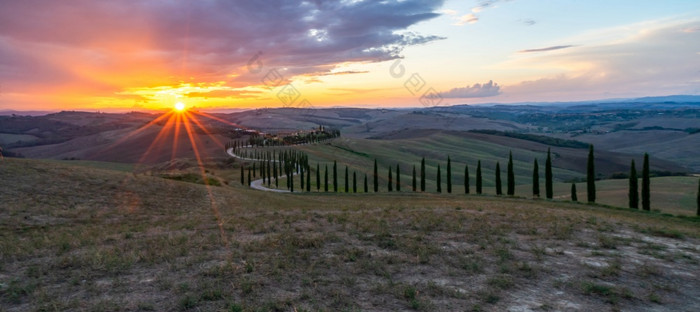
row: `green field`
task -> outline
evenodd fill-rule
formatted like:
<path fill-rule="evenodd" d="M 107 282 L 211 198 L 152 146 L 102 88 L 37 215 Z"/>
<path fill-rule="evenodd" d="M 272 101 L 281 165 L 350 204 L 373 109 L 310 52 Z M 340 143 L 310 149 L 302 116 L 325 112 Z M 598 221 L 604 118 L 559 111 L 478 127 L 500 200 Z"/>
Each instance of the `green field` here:
<path fill-rule="evenodd" d="M 464 166 L 469 165 L 470 183 L 470 193 L 475 194 L 476 166 L 477 160 L 482 160 L 483 194 L 495 195 L 495 162 L 500 161 L 503 192 L 506 192 L 508 154 L 504 146 L 455 136 L 440 136 L 415 139 L 393 140 L 338 139 L 328 143 L 287 148 L 305 152 L 309 155 L 311 167 L 311 189 L 316 192 L 316 163 L 320 164 L 322 182 L 324 178 L 325 166 L 328 166 L 330 188 L 332 192 L 333 177 L 332 172 L 333 160 L 338 161 L 338 174 L 339 192 L 345 192 L 345 165 L 349 168 L 349 184 L 352 189 L 352 175 L 354 171 L 357 175 L 358 192 L 363 192 L 364 175 L 368 176 L 368 189 L 373 193 L 373 161 L 376 156 L 379 166 L 379 192 L 386 192 L 388 188 L 388 166 L 392 165 L 392 173 L 395 184 L 397 163 L 401 170 L 401 192 L 412 192 L 412 168 L 416 166 L 418 179 L 420 179 L 420 157 L 426 157 L 426 192 L 436 192 L 437 163 L 434 159 L 440 159 L 442 178 L 442 192 L 447 193 L 446 178 L 446 156 L 449 152 L 452 159 L 452 180 L 453 194 L 464 194 Z M 652 209 L 667 213 L 681 215 L 696 215 L 695 195 L 697 191 L 697 177 L 658 177 L 651 180 Z M 531 198 L 532 190 L 532 163 L 526 160 L 538 157 L 541 198 L 545 195 L 544 174 L 546 151 L 538 153 L 524 148 L 513 148 L 516 196 Z M 618 207 L 627 207 L 627 195 L 628 179 L 597 181 L 597 203 Z M 570 197 L 570 183 L 562 181 L 585 178 L 584 174 L 572 170 L 557 168 L 557 163 L 562 161 L 554 156 L 553 176 L 555 181 L 554 196 L 556 200 L 568 201 Z M 579 201 L 585 201 L 586 197 L 585 182 L 577 182 Z M 240 183 L 240 174 L 235 172 L 227 175 L 231 183 Z M 295 176 L 295 190 L 300 191 L 300 177 Z M 279 183 L 279 189 L 286 189 L 286 179 L 282 178 Z M 406 158 L 415 162 L 405 162 Z"/>

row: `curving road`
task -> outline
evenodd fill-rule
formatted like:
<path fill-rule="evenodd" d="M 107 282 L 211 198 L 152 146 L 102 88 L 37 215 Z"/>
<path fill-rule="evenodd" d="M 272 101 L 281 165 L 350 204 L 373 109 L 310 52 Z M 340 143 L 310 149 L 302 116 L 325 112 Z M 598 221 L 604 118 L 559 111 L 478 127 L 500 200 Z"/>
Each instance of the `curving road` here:
<path fill-rule="evenodd" d="M 257 190 L 272 192 L 281 193 L 292 193 L 288 190 L 276 189 L 267 188 L 264 183 L 264 179 L 259 179 L 251 182 L 250 187 Z M 229 156 L 243 160 L 252 161 L 259 161 L 258 159 L 254 159 L 241 157 L 233 153 L 233 148 L 226 149 L 226 151 Z M 282 178 L 287 176 L 285 174 L 279 177 Z M 276 160 L 271 160 L 274 162 L 279 162 Z M 293 176 L 298 174 L 294 173 Z"/>

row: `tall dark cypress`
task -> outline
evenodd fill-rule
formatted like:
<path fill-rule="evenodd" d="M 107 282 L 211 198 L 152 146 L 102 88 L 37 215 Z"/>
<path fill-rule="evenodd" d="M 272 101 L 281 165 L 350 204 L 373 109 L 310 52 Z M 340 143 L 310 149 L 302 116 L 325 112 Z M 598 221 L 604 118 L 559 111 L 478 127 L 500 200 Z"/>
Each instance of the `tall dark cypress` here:
<path fill-rule="evenodd" d="M 266 173 L 264 165 L 266 163 L 263 161 L 259 161 L 260 165 L 261 178 L 262 178 L 264 184 L 265 180 L 266 182 L 265 171 Z"/>
<path fill-rule="evenodd" d="M 357 193 L 357 188 L 356 173 L 357 172 L 353 171 L 353 193 Z"/>
<path fill-rule="evenodd" d="M 321 164 L 317 163 L 316 175 L 317 191 L 320 191 L 321 186 L 320 171 L 320 165 Z"/>
<path fill-rule="evenodd" d="M 267 171 L 268 181 L 267 179 L 268 187 L 269 187 L 271 183 L 271 162 L 268 158 L 267 165 Z"/>
<path fill-rule="evenodd" d="M 377 160 L 375 157 L 374 166 L 374 174 L 373 178 L 374 186 L 374 192 L 378 192 L 379 185 L 378 184 L 378 169 Z"/>
<path fill-rule="evenodd" d="M 642 206 L 643 210 L 650 211 L 650 177 L 649 160 L 649 156 L 646 152 L 644 155 L 644 159 L 642 177 L 642 190 L 641 188 Z"/>
<path fill-rule="evenodd" d="M 437 182 L 436 181 L 437 187 L 437 192 L 440 193 L 442 192 L 441 183 L 441 171 L 440 164 L 438 164 L 437 170 L 437 174 L 436 178 Z"/>
<path fill-rule="evenodd" d="M 310 167 L 307 161 L 306 166 L 307 173 L 306 186 L 306 191 L 309 192 L 311 191 L 311 186 L 310 182 L 311 178 L 310 171 Z"/>
<path fill-rule="evenodd" d="M 464 184 L 465 194 L 469 194 L 470 193 L 470 189 L 469 174 L 468 165 L 465 165 L 464 178 Z"/>
<path fill-rule="evenodd" d="M 251 169 L 249 166 L 248 171 L 248 186 L 251 186 L 252 180 Z"/>
<path fill-rule="evenodd" d="M 481 164 L 480 159 L 477 164 L 476 177 L 476 193 L 478 194 L 482 194 L 482 179 Z"/>
<path fill-rule="evenodd" d="M 304 189 L 305 184 L 304 179 L 304 171 L 303 167 L 300 166 L 300 179 L 301 191 L 305 190 Z"/>
<path fill-rule="evenodd" d="M 364 177 L 364 192 L 367 193 L 368 193 L 368 181 L 367 174 L 365 174 Z"/>
<path fill-rule="evenodd" d="M 392 173 L 392 169 L 390 165 L 388 172 L 388 191 L 391 192 L 393 191 L 393 184 Z"/>
<path fill-rule="evenodd" d="M 697 197 L 696 199 L 697 209 L 696 215 L 699 216 L 700 216 L 700 180 L 699 178 Z"/>
<path fill-rule="evenodd" d="M 334 161 L 333 168 L 333 180 L 334 192 L 338 192 L 338 187 L 337 170 L 337 163 L 338 162 Z"/>
<path fill-rule="evenodd" d="M 396 171 L 396 191 L 399 192 L 401 191 L 400 172 L 400 169 L 399 164 L 397 164 Z"/>
<path fill-rule="evenodd" d="M 252 169 L 252 175 L 254 178 L 257 177 L 256 172 L 256 164 L 253 160 L 252 164 L 253 162 Z"/>
<path fill-rule="evenodd" d="M 324 180 L 324 191 L 327 192 L 329 191 L 329 180 L 328 165 L 325 165 Z"/>
<path fill-rule="evenodd" d="M 635 161 L 632 159 L 630 167 L 629 182 L 628 203 L 630 208 L 639 209 L 639 205 L 638 179 L 636 170 Z"/>
<path fill-rule="evenodd" d="M 349 183 L 349 170 L 347 165 L 346 164 L 344 180 L 345 184 L 345 191 L 347 194 L 350 190 Z"/>
<path fill-rule="evenodd" d="M 515 185 L 515 180 L 513 164 L 512 150 L 509 154 L 509 159 L 507 167 L 507 195 L 512 196 L 514 195 Z"/>
<path fill-rule="evenodd" d="M 447 192 L 450 193 L 452 192 L 452 184 L 451 165 L 451 160 L 449 156 L 448 155 L 447 170 L 446 176 L 447 188 Z"/>
<path fill-rule="evenodd" d="M 571 190 L 571 200 L 575 202 L 577 201 L 577 197 L 576 184 L 574 183 L 572 183 Z"/>
<path fill-rule="evenodd" d="M 294 190 L 294 177 L 293 179 L 294 173 L 294 168 L 290 166 L 289 172 L 287 176 L 289 183 L 290 186 L 290 190 L 293 194 Z"/>
<path fill-rule="evenodd" d="M 545 167 L 545 184 L 546 198 L 548 199 L 552 199 L 553 197 L 553 184 L 552 167 L 551 152 L 549 148 L 548 149 Z"/>
<path fill-rule="evenodd" d="M 413 192 L 416 192 L 417 190 L 416 169 L 415 165 L 413 165 L 412 178 L 412 188 Z"/>
<path fill-rule="evenodd" d="M 422 158 L 421 163 L 421 172 L 420 188 L 421 192 L 424 192 L 426 187 L 426 183 L 425 180 L 426 178 L 425 173 L 426 175 L 425 166 L 425 158 Z"/>
<path fill-rule="evenodd" d="M 539 168 L 537 159 L 534 160 L 533 173 L 533 181 L 532 183 L 533 197 L 540 197 L 539 173 Z"/>
<path fill-rule="evenodd" d="M 244 167 L 242 163 L 241 164 L 241 184 L 244 185 L 245 185 L 244 171 Z"/>
<path fill-rule="evenodd" d="M 594 154 L 594 150 L 593 145 L 589 145 L 589 150 L 587 166 L 587 198 L 589 203 L 594 203 L 596 199 L 595 175 Z"/>
<path fill-rule="evenodd" d="M 501 177 L 500 164 L 501 163 L 497 162 L 495 172 L 496 193 L 496 195 L 502 195 L 502 184 Z"/>
<path fill-rule="evenodd" d="M 274 165 L 273 169 L 273 173 L 275 181 L 275 187 L 278 188 L 279 188 L 278 174 L 281 174 L 281 165 L 280 163 L 279 173 L 278 170 L 278 163 L 276 162 L 272 164 Z"/>

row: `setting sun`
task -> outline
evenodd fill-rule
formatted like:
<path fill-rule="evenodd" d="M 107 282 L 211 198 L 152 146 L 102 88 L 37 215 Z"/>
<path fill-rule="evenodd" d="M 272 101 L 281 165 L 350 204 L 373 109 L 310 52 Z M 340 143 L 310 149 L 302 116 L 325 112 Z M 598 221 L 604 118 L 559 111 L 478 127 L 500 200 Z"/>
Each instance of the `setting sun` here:
<path fill-rule="evenodd" d="M 178 103 L 175 103 L 174 108 L 175 110 L 180 112 L 184 111 L 186 107 L 184 103 L 180 102 L 176 102 Z"/>

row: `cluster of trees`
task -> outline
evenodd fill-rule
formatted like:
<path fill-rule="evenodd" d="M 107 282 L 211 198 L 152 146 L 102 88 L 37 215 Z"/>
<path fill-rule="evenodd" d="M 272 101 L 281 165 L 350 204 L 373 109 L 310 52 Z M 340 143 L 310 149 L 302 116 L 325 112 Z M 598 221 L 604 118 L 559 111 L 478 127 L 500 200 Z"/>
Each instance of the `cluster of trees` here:
<path fill-rule="evenodd" d="M 227 143 L 226 149 L 233 147 L 259 147 L 280 146 L 284 146 L 306 144 L 317 143 L 339 137 L 341 135 L 340 130 L 321 126 L 311 131 L 301 131 L 287 135 L 276 135 L 270 134 L 250 133 L 250 134 L 247 140 L 241 140 Z"/>

